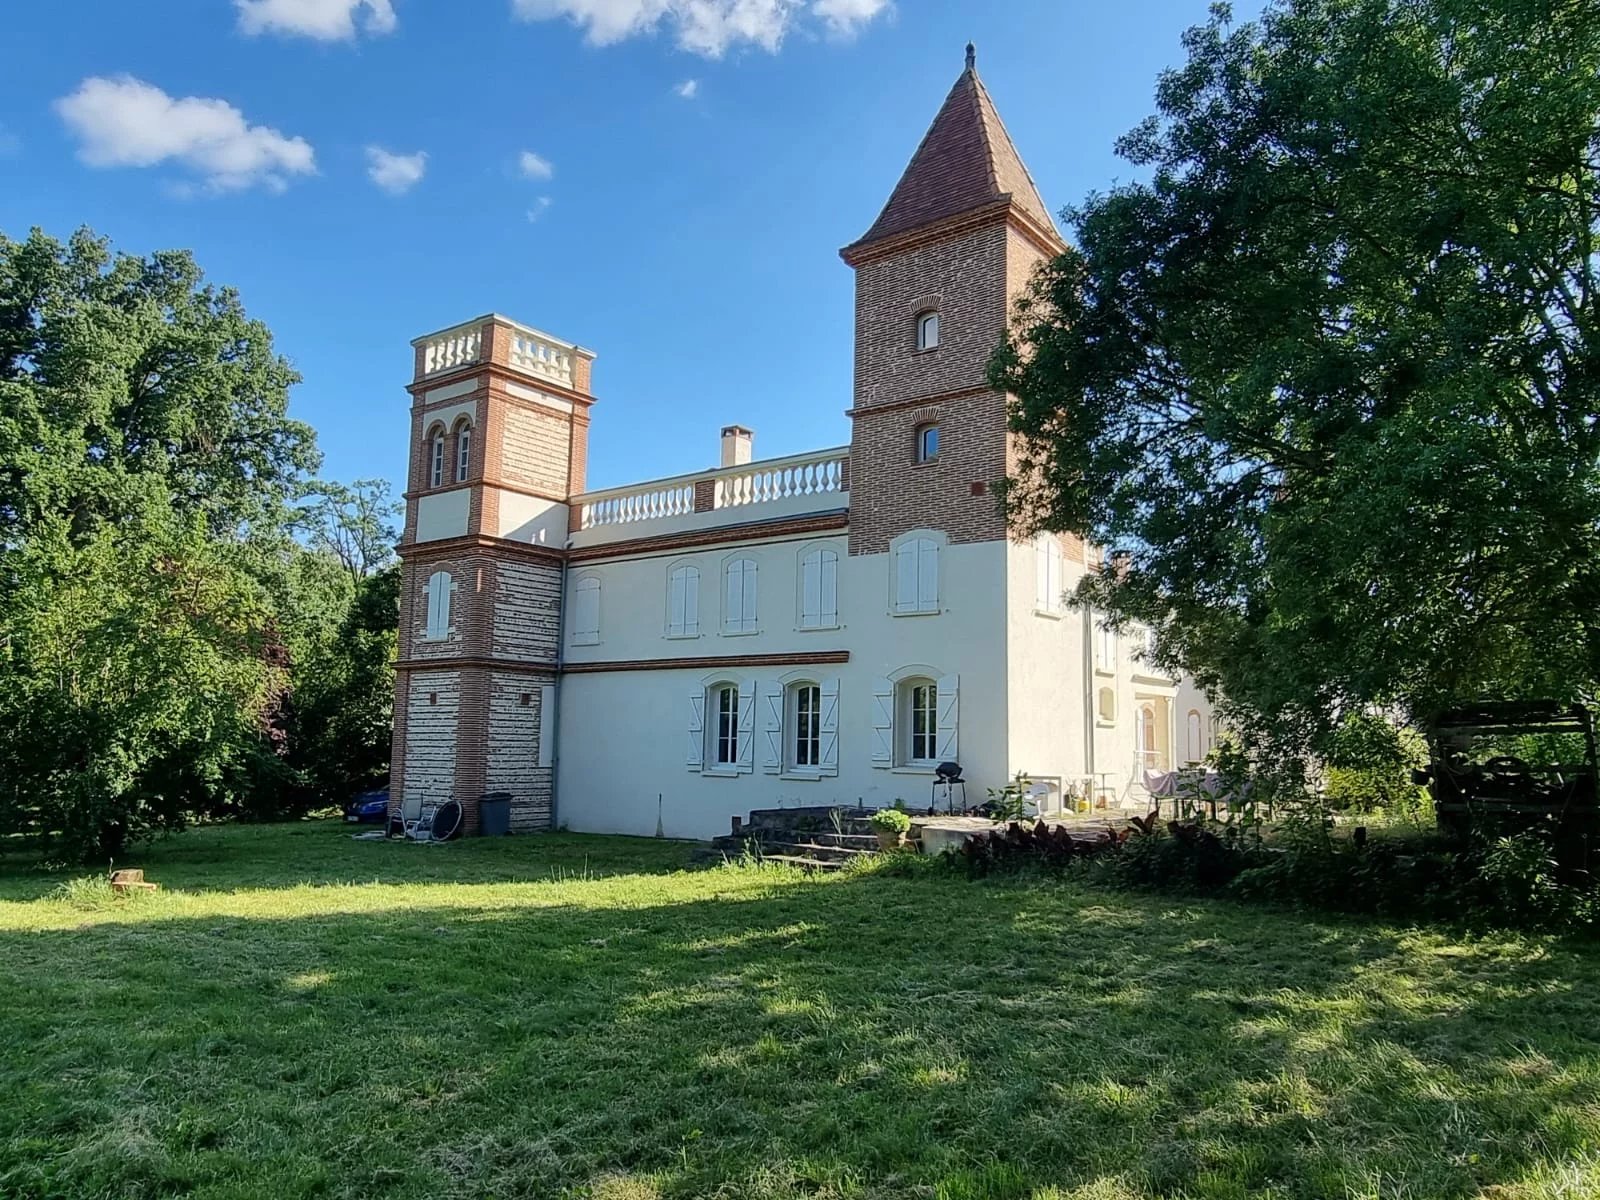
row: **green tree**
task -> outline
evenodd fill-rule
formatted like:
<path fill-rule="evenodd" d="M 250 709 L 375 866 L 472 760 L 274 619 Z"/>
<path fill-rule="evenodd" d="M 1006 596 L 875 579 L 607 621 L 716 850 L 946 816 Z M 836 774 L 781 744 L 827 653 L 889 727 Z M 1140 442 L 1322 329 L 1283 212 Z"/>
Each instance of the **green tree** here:
<path fill-rule="evenodd" d="M 1600 475 L 1600 316 L 1595 305 L 1600 199 L 1600 7 L 1587 0 L 1278 0 L 1256 24 L 1234 25 L 1225 6 L 1186 36 L 1187 63 L 1160 77 L 1155 115 L 1118 144 L 1143 178 L 1091 198 L 1070 214 L 1076 246 L 1039 273 L 992 368 L 994 382 L 1014 394 L 1013 423 L 1025 446 L 1005 499 L 1019 525 L 1073 530 L 1126 555 L 1090 582 L 1083 598 L 1115 615 L 1158 625 L 1164 654 L 1192 669 L 1245 726 L 1303 748 L 1320 746 L 1344 716 L 1379 706 L 1417 715 L 1459 696 L 1587 693 L 1600 675 Z"/>

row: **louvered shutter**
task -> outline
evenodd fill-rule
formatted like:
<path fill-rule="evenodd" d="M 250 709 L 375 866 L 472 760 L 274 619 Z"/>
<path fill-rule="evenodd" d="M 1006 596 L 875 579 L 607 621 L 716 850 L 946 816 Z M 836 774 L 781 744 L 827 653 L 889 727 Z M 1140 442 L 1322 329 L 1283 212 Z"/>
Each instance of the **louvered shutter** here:
<path fill-rule="evenodd" d="M 803 629 L 822 626 L 822 551 L 813 551 L 803 556 L 801 564 L 801 615 L 800 624 Z"/>
<path fill-rule="evenodd" d="M 1035 542 L 1036 580 L 1036 607 L 1043 611 L 1050 611 L 1052 607 L 1050 601 L 1049 562 L 1047 542 L 1042 534 Z"/>
<path fill-rule="evenodd" d="M 738 688 L 738 705 L 737 716 L 738 724 L 736 746 L 736 768 L 741 774 L 753 771 L 754 731 L 755 705 L 759 684 L 752 679 Z"/>
<path fill-rule="evenodd" d="M 837 580 L 838 562 L 838 555 L 830 551 L 823 551 L 820 555 L 820 587 L 821 599 L 818 624 L 822 626 L 834 626 L 838 624 Z"/>
<path fill-rule="evenodd" d="M 915 539 L 901 544 L 895 550 L 895 569 L 896 575 L 894 605 L 894 611 L 900 613 L 917 611 L 918 585 L 918 544 Z"/>
<path fill-rule="evenodd" d="M 687 732 L 686 761 L 687 768 L 692 771 L 702 771 L 704 759 L 704 723 L 706 696 L 704 688 L 696 688 L 689 693 L 689 723 Z"/>
<path fill-rule="evenodd" d="M 959 674 L 946 674 L 937 681 L 938 699 L 938 758 L 941 762 L 958 761 Z"/>
<path fill-rule="evenodd" d="M 764 751 L 763 770 L 769 774 L 781 773 L 784 760 L 784 740 L 783 721 L 785 701 L 784 689 L 780 684 L 770 683 L 765 686 L 762 697 Z"/>
<path fill-rule="evenodd" d="M 930 539 L 918 539 L 916 544 L 917 552 L 917 585 L 916 610 L 920 612 L 934 612 L 938 609 L 939 565 L 939 546 Z"/>
<path fill-rule="evenodd" d="M 885 678 L 874 682 L 873 701 L 873 741 L 871 759 L 874 768 L 886 768 L 892 766 L 894 755 L 894 719 L 895 697 L 893 684 Z"/>
<path fill-rule="evenodd" d="M 685 595 L 684 612 L 684 632 L 689 635 L 696 635 L 699 631 L 698 607 L 699 591 L 699 572 L 697 568 L 684 568 L 684 591 Z"/>
<path fill-rule="evenodd" d="M 838 775 L 839 693 L 839 680 L 834 678 L 822 681 L 820 688 L 821 711 L 820 720 L 820 743 L 819 766 L 820 772 L 825 775 Z"/>
<path fill-rule="evenodd" d="M 552 685 L 544 685 L 539 688 L 538 728 L 537 739 L 537 767 L 547 768 L 553 765 L 555 747 L 557 714 L 556 709 L 556 688 Z"/>

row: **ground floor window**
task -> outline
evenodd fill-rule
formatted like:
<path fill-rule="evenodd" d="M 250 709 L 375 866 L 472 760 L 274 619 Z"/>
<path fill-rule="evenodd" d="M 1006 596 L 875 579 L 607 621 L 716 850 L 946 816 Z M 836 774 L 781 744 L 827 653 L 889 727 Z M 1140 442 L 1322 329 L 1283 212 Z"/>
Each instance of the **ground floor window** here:
<path fill-rule="evenodd" d="M 800 769 L 817 769 L 821 764 L 821 688 L 814 683 L 801 683 L 790 686 L 790 727 L 793 732 L 791 766 Z"/>
<path fill-rule="evenodd" d="M 714 715 L 711 759 L 716 765 L 733 766 L 738 764 L 739 711 L 739 694 L 737 686 L 729 684 L 716 686 L 712 691 L 710 707 Z"/>
<path fill-rule="evenodd" d="M 936 762 L 938 753 L 938 685 L 931 680 L 909 680 L 902 685 L 906 718 L 907 741 L 904 750 L 904 758 L 907 763 L 922 764 Z"/>

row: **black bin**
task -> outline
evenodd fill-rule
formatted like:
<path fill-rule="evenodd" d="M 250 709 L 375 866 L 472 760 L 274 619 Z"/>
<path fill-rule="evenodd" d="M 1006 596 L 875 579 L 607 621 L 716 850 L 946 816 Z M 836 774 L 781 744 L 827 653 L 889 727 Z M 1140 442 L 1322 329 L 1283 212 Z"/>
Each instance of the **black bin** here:
<path fill-rule="evenodd" d="M 502 791 L 486 793 L 479 800 L 479 812 L 480 836 L 507 836 L 510 832 L 510 817 L 511 793 Z"/>

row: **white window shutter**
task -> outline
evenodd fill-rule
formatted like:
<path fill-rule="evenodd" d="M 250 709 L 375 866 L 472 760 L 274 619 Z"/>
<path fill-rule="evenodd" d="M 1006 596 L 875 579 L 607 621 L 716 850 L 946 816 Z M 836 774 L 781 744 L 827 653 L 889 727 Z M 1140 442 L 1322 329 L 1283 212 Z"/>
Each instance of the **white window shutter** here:
<path fill-rule="evenodd" d="M 764 746 L 763 770 L 769 774 L 781 773 L 784 760 L 784 720 L 785 694 L 782 685 L 770 683 L 764 687 L 762 702 Z"/>
<path fill-rule="evenodd" d="M 754 631 L 758 626 L 758 564 L 752 560 L 746 560 L 742 577 L 741 616 L 741 628 L 745 631 Z"/>
<path fill-rule="evenodd" d="M 698 609 L 699 587 L 699 573 L 697 568 L 684 568 L 684 632 L 691 635 L 698 634 L 699 628 Z"/>
<path fill-rule="evenodd" d="M 930 539 L 917 539 L 917 583 L 916 610 L 920 612 L 933 612 L 938 610 L 939 567 L 939 546 Z"/>
<path fill-rule="evenodd" d="M 742 627 L 742 588 L 743 560 L 733 560 L 724 567 L 723 626 L 725 631 L 739 631 Z"/>
<path fill-rule="evenodd" d="M 680 570 L 674 570 L 669 577 L 668 619 L 667 624 L 669 634 L 680 635 L 685 631 L 685 574 Z"/>
<path fill-rule="evenodd" d="M 803 556 L 801 563 L 801 628 L 810 628 L 822 625 L 822 551 L 813 551 Z"/>
<path fill-rule="evenodd" d="M 555 747 L 557 714 L 556 709 L 556 689 L 554 685 L 544 685 L 539 688 L 539 699 L 537 745 L 537 767 L 547 768 L 553 765 Z"/>
<path fill-rule="evenodd" d="M 1036 607 L 1044 611 L 1050 611 L 1052 607 L 1050 603 L 1049 563 L 1047 543 L 1042 534 L 1035 542 L 1036 574 Z"/>
<path fill-rule="evenodd" d="M 819 769 L 823 775 L 838 775 L 839 679 L 833 678 L 822 681 L 820 688 L 821 711 L 819 724 L 820 740 Z"/>
<path fill-rule="evenodd" d="M 918 586 L 918 557 L 917 542 L 913 540 L 902 543 L 895 551 L 895 569 L 896 573 L 894 603 L 894 612 L 913 612 L 917 610 Z"/>
<path fill-rule="evenodd" d="M 838 625 L 837 579 L 838 555 L 830 551 L 823 551 L 820 556 L 821 594 L 820 617 L 819 624 L 826 626 Z"/>
<path fill-rule="evenodd" d="M 450 625 L 450 608 L 454 585 L 449 572 L 435 572 L 429 579 L 426 591 L 426 604 L 425 637 L 434 640 L 443 640 L 448 636 Z"/>
<path fill-rule="evenodd" d="M 753 766 L 755 701 L 759 685 L 756 681 L 752 680 L 740 686 L 738 692 L 736 759 L 737 770 L 742 773 L 752 772 Z"/>
<path fill-rule="evenodd" d="M 959 674 L 946 674 L 937 681 L 938 699 L 938 758 L 941 762 L 958 761 L 959 685 Z"/>
<path fill-rule="evenodd" d="M 689 770 L 698 772 L 703 768 L 705 744 L 704 723 L 706 696 L 704 688 L 692 689 L 689 695 L 689 723 L 687 732 L 686 765 Z"/>
<path fill-rule="evenodd" d="M 895 698 L 894 686 L 888 679 L 880 679 L 874 682 L 873 703 L 873 741 L 871 759 L 874 768 L 886 768 L 892 766 L 894 757 L 894 720 Z"/>

